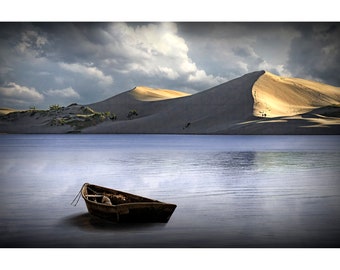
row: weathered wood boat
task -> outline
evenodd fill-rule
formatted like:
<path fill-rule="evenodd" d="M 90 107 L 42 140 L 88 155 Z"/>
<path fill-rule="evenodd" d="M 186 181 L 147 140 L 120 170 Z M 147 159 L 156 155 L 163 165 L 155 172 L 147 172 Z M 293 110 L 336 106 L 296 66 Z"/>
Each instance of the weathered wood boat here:
<path fill-rule="evenodd" d="M 173 204 L 166 203 L 151 199 L 128 193 L 96 185 L 85 183 L 81 190 L 81 194 L 86 204 L 89 213 L 103 219 L 116 222 L 160 222 L 167 223 L 177 206 Z"/>

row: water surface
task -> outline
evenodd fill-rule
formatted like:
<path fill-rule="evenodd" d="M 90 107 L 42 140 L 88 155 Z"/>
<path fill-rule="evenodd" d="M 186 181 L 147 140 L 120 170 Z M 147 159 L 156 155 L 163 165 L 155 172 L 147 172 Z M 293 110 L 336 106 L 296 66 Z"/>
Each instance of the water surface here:
<path fill-rule="evenodd" d="M 211 136 L 171 135 L 0 135 L 0 247 L 340 247 L 340 136 Z M 90 216 L 82 199 L 75 208 L 70 204 L 84 182 L 88 182 L 109 187 L 176 204 L 177 208 L 167 224 L 112 224 Z"/>

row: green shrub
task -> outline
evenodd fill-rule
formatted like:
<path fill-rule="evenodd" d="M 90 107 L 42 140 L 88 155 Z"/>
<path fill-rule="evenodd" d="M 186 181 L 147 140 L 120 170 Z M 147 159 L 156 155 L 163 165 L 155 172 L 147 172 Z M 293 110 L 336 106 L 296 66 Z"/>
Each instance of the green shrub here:
<path fill-rule="evenodd" d="M 138 114 L 136 110 L 130 110 L 127 116 L 127 118 L 131 120 L 133 117 L 134 116 L 138 116 Z"/>
<path fill-rule="evenodd" d="M 81 109 L 84 114 L 95 114 L 95 111 L 89 107 L 82 106 Z"/>
<path fill-rule="evenodd" d="M 61 106 L 57 104 L 52 104 L 54 105 L 50 105 L 49 109 L 52 111 L 59 111 L 57 110 L 61 109 Z"/>

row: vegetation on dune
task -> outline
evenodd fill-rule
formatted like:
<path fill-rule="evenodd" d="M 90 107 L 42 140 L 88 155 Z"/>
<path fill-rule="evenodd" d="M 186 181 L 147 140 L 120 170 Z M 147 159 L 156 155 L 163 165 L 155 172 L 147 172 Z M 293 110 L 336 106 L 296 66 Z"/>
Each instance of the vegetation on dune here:
<path fill-rule="evenodd" d="M 51 110 L 49 111 L 57 111 L 61 109 L 62 107 L 61 106 L 57 104 L 52 104 L 54 105 L 50 105 L 49 109 Z"/>
<path fill-rule="evenodd" d="M 108 112 L 95 112 L 92 108 L 85 106 L 79 106 L 75 103 L 65 108 L 57 104 L 50 105 L 48 110 L 38 110 L 35 106 L 31 106 L 28 110 L 12 112 L 5 115 L 0 115 L 0 119 L 8 121 L 16 121 L 24 117 L 35 117 L 35 120 L 39 120 L 43 123 L 52 126 L 61 126 L 68 125 L 79 131 L 84 128 L 96 125 L 107 120 L 115 121 L 117 117 L 114 113 Z"/>
<path fill-rule="evenodd" d="M 76 117 L 74 117 L 68 120 L 67 123 L 68 124 L 76 128 L 77 129 L 81 129 L 99 124 L 100 123 L 107 120 L 112 120 L 112 121 L 117 119 L 116 115 L 109 112 L 94 112 L 93 114 L 85 115 L 76 115 Z"/>
<path fill-rule="evenodd" d="M 77 130 L 80 130 L 84 128 L 96 125 L 104 121 L 108 120 L 112 120 L 112 121 L 117 119 L 116 115 L 110 112 L 97 112 L 92 109 L 89 107 L 82 106 L 80 109 L 81 113 L 73 114 L 67 114 L 61 117 L 57 117 L 53 119 L 50 123 L 50 125 L 54 126 L 63 125 L 69 125 L 73 127 Z"/>
<path fill-rule="evenodd" d="M 128 119 L 130 120 L 134 118 L 134 116 L 138 116 L 138 115 L 137 111 L 133 109 L 134 110 L 130 110 L 127 116 Z"/>
<path fill-rule="evenodd" d="M 95 114 L 95 111 L 89 107 L 85 106 L 83 106 L 80 108 L 84 114 Z"/>

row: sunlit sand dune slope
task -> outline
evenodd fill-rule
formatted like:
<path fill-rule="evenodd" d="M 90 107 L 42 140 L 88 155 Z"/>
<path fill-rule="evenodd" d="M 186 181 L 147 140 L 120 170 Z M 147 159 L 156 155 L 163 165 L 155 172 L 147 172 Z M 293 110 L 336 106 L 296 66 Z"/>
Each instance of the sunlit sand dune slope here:
<path fill-rule="evenodd" d="M 138 86 L 129 92 L 136 100 L 145 101 L 156 101 L 170 99 L 177 98 L 190 95 L 186 93 L 178 91 L 166 89 L 153 88 L 142 86 Z"/>
<path fill-rule="evenodd" d="M 0 115 L 4 115 L 17 111 L 17 110 L 9 108 L 0 108 Z"/>
<path fill-rule="evenodd" d="M 332 105 L 336 105 L 340 103 L 340 88 L 312 81 L 295 78 L 288 78 L 277 76 L 266 71 L 255 83 L 252 91 L 254 99 L 254 115 L 261 117 L 269 117 L 292 116 L 305 113 L 321 107 Z"/>

